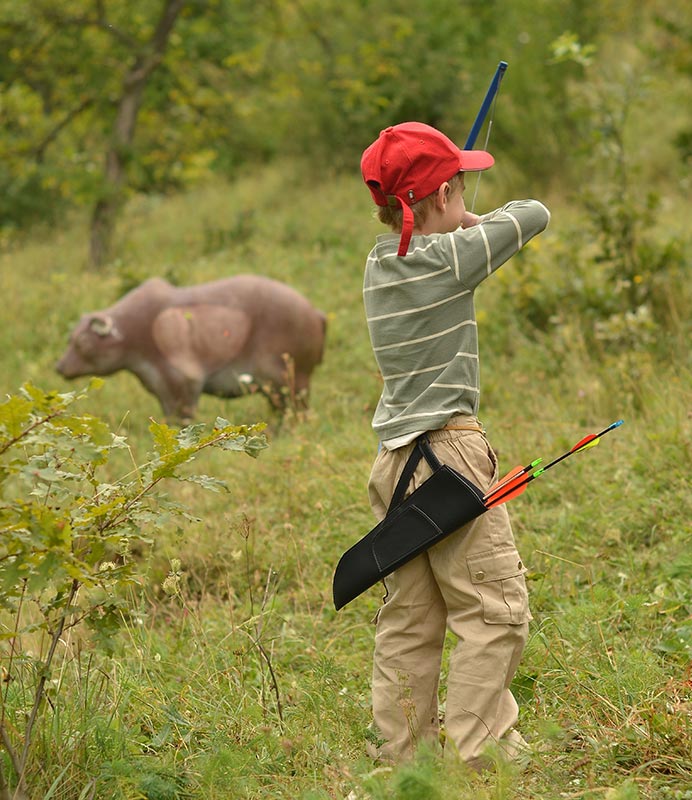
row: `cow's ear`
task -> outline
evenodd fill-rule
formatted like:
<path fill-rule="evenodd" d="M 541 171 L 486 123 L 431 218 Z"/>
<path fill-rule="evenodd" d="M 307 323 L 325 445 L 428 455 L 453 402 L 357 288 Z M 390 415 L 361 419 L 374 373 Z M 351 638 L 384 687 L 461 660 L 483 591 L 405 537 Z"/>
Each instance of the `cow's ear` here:
<path fill-rule="evenodd" d="M 89 329 L 98 335 L 104 337 L 110 334 L 113 325 L 111 317 L 95 316 L 90 318 L 88 325 Z"/>
<path fill-rule="evenodd" d="M 112 317 L 108 316 L 93 316 L 89 321 L 88 325 L 90 329 L 100 337 L 104 337 L 111 336 L 117 339 L 122 339 L 121 335 L 115 326 Z"/>

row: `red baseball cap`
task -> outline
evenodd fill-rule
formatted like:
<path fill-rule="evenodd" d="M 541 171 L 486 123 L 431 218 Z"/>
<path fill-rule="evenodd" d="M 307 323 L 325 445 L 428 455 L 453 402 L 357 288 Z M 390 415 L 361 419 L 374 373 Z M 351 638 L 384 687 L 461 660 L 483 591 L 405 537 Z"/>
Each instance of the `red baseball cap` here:
<path fill-rule="evenodd" d="M 462 150 L 440 131 L 424 123 L 406 122 L 387 128 L 381 132 L 377 140 L 364 151 L 361 161 L 361 172 L 375 203 L 380 206 L 394 205 L 403 209 L 403 223 L 398 255 L 406 255 L 413 229 L 413 213 L 410 206 L 432 193 L 443 183 L 459 172 L 486 170 L 494 164 L 494 158 L 490 153 L 480 150 Z"/>

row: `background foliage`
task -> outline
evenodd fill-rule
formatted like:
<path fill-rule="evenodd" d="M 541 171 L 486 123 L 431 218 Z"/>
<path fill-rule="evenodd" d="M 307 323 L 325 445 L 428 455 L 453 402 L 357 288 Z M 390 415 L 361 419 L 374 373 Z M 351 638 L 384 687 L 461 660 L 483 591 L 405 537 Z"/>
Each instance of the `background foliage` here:
<path fill-rule="evenodd" d="M 201 492 L 194 482 L 173 482 L 166 494 L 194 519 L 169 515 L 157 500 L 133 530 L 127 584 L 111 592 L 114 625 L 74 626 L 56 641 L 50 668 L 41 668 L 49 641 L 36 605 L 21 634 L 9 600 L 0 613 L 3 727 L 11 745 L 20 741 L 39 684 L 45 685 L 26 758 L 25 787 L 31 797 L 178 800 L 185 798 L 429 798 L 449 796 L 449 787 L 473 799 L 689 800 L 692 756 L 692 578 L 689 476 L 692 465 L 691 289 L 686 199 L 689 193 L 689 26 L 682 6 L 654 2 L 556 3 L 413 6 L 397 2 L 189 2 L 147 87 L 128 169 L 130 190 L 112 260 L 99 272 L 83 270 L 91 204 L 100 192 L 101 166 L 125 65 L 148 36 L 161 3 L 99 2 L 0 4 L 5 46 L 0 49 L 4 237 L 0 254 L 0 390 L 13 398 L 29 383 L 38 397 L 67 397 L 71 388 L 52 369 L 80 312 L 107 306 L 146 276 L 161 275 L 181 285 L 251 271 L 289 282 L 329 315 L 327 351 L 314 379 L 311 412 L 277 423 L 261 398 L 201 399 L 199 423 L 269 421 L 270 446 L 253 461 L 209 448 L 203 455 L 208 484 L 224 479 L 231 493 Z M 362 264 L 378 228 L 356 168 L 360 149 L 385 125 L 414 114 L 464 136 L 499 58 L 509 61 L 489 148 L 499 162 L 480 182 L 476 210 L 485 212 L 512 197 L 537 196 L 553 210 L 551 227 L 477 292 L 482 371 L 482 417 L 504 467 L 555 454 L 621 416 L 626 424 L 596 448 L 549 473 L 510 508 L 522 556 L 530 568 L 532 635 L 513 688 L 521 701 L 521 727 L 532 743 L 531 764 L 475 776 L 426 754 L 396 770 L 377 769 L 362 755 L 369 722 L 369 674 L 378 587 L 336 614 L 331 603 L 331 575 L 340 553 L 372 526 L 364 489 L 376 446 L 369 424 L 381 387 L 368 344 L 361 302 Z M 114 485 L 151 451 L 150 427 L 170 442 L 154 399 L 126 372 L 82 396 L 78 412 L 111 448 L 99 482 Z M 40 502 L 41 476 L 16 475 L 3 455 L 2 548 L 18 539 L 5 520 L 17 502 Z M 15 592 L 14 561 L 2 550 L 0 579 Z M 126 40 L 91 24 L 101 8 Z M 0 757 L 14 789 L 13 766 L 6 747 Z M 53 492 L 77 486 L 58 474 Z M 96 549 L 87 551 L 95 569 L 103 560 Z"/>
<path fill-rule="evenodd" d="M 476 4 L 443 0 L 428 8 L 398 0 L 341 3 L 335 0 L 187 1 L 178 18 L 160 63 L 146 83 L 133 142 L 123 154 L 131 192 L 168 192 L 216 175 L 230 176 L 256 162 L 281 154 L 310 158 L 311 174 L 324 180 L 324 167 L 354 169 L 360 153 L 383 126 L 408 119 L 422 119 L 464 137 L 499 55 L 511 63 L 512 92 L 506 92 L 492 144 L 504 157 L 502 171 L 530 177 L 536 188 L 569 185 L 594 166 L 588 159 L 598 145 L 622 146 L 622 115 L 637 115 L 637 133 L 648 141 L 645 180 L 658 173 L 674 176 L 680 157 L 689 158 L 690 124 L 682 102 L 689 84 L 689 23 L 680 4 L 648 0 L 633 7 L 623 0 Z M 116 111 L 134 63 L 147 52 L 158 17 L 170 0 L 126 0 L 59 2 L 1 0 L 0 5 L 0 179 L 5 188 L 0 197 L 0 223 L 5 232 L 40 221 L 58 221 L 69 207 L 92 206 L 104 193 L 104 155 L 115 135 Z M 664 92 L 671 100 L 667 116 L 642 116 L 641 94 Z"/>

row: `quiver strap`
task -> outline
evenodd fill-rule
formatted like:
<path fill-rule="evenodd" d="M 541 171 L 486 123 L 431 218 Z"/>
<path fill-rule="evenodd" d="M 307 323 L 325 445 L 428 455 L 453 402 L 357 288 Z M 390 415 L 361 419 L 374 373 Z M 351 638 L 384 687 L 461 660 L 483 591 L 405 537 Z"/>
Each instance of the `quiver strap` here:
<path fill-rule="evenodd" d="M 433 473 L 443 465 L 437 458 L 431 448 L 427 435 L 423 434 L 416 441 L 416 443 L 403 469 L 391 499 L 387 514 L 391 513 L 403 500 L 410 482 L 421 459 L 424 457 L 433 471 Z"/>

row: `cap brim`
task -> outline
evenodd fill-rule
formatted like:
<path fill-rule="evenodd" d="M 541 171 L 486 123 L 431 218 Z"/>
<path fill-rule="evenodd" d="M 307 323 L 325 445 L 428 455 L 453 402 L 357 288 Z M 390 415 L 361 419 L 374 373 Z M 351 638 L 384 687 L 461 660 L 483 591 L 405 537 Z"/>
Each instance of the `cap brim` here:
<path fill-rule="evenodd" d="M 493 156 L 488 152 L 481 150 L 460 150 L 460 167 L 461 171 L 482 171 L 492 167 L 495 162 Z"/>

